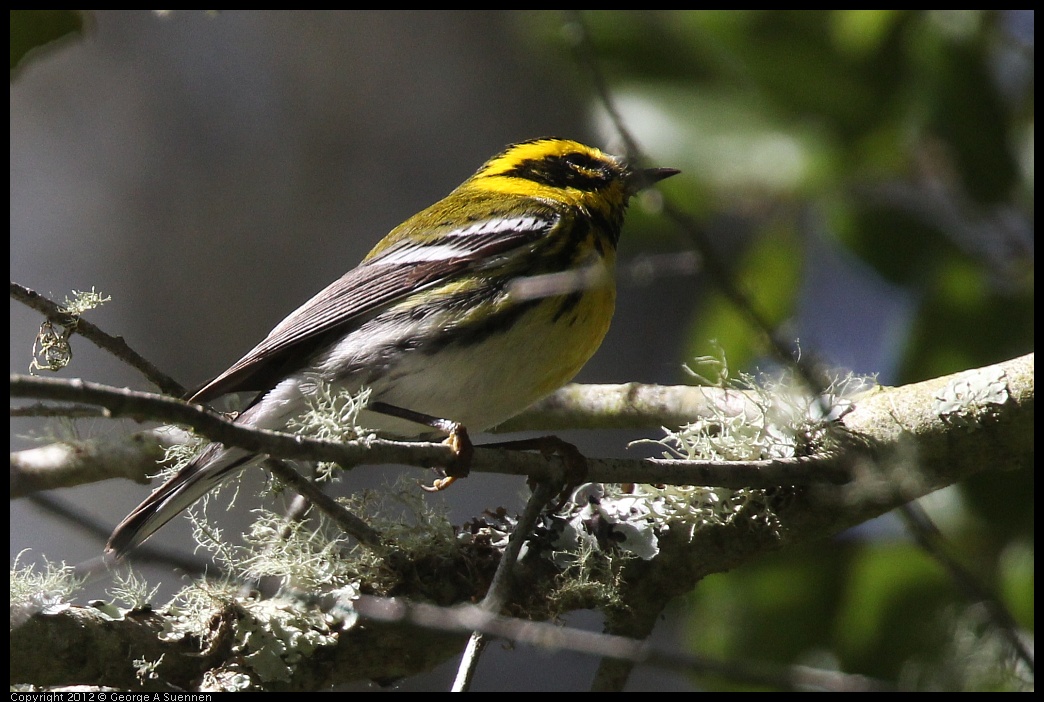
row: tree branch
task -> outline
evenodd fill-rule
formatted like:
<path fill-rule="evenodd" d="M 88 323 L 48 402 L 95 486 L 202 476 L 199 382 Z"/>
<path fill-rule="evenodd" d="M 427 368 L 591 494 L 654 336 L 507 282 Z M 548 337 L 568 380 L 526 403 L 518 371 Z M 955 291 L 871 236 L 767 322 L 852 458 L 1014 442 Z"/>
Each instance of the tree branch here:
<path fill-rule="evenodd" d="M 79 380 L 47 379 L 11 374 L 11 395 L 101 405 L 114 417 L 174 422 L 188 426 L 212 440 L 285 459 L 334 461 L 346 469 L 362 464 L 448 465 L 455 457 L 451 449 L 440 443 L 391 441 L 373 438 L 354 442 L 338 443 L 240 426 L 198 405 L 158 395 L 127 390 Z M 642 427 L 642 408 L 653 414 L 643 425 L 656 426 L 669 414 L 680 420 L 684 411 L 694 411 L 688 421 L 716 410 L 752 416 L 760 411 L 747 394 L 738 391 L 682 386 L 670 388 L 632 384 L 615 386 L 569 386 L 538 405 L 518 423 L 504 426 L 551 429 L 562 427 L 566 418 L 580 414 L 586 400 L 593 399 L 594 413 L 606 427 Z M 825 456 L 757 461 L 689 461 L 666 459 L 626 459 L 588 458 L 588 479 L 595 482 L 633 482 L 737 488 L 761 488 L 843 482 L 849 478 L 853 452 Z M 912 438 L 932 441 L 926 445 L 939 452 L 945 444 L 938 437 L 948 437 L 956 428 L 953 414 L 942 413 L 937 395 L 966 376 L 967 372 L 899 388 L 879 388 L 859 400 L 842 423 L 851 434 L 864 437 L 879 449 L 905 444 Z M 545 458 L 541 454 L 477 447 L 472 471 L 528 476 L 539 481 L 554 476 L 561 467 L 558 457 Z M 995 406 L 1002 417 L 1014 413 L 1032 418 L 1033 354 L 976 372 L 1003 374 L 1016 402 Z M 36 455 L 54 455 L 50 447 L 12 454 L 12 466 L 17 476 L 23 465 L 36 465 Z M 144 458 L 131 462 L 114 462 L 141 467 L 142 473 L 94 473 L 99 477 L 129 477 L 140 482 L 152 468 Z M 970 471 L 982 470 L 981 464 L 959 460 Z M 60 477 L 47 481 L 51 485 L 69 485 Z M 595 400 L 602 390 L 611 395 L 608 401 Z M 20 475 L 15 496 L 25 494 Z M 38 483 L 45 478 L 35 474 L 28 483 Z M 919 407 L 920 415 L 906 416 Z M 95 471 L 104 464 L 94 461 Z M 145 434 L 131 440 L 136 444 Z"/>
<path fill-rule="evenodd" d="M 151 382 L 166 394 L 179 397 L 185 395 L 187 389 L 162 372 L 149 361 L 131 348 L 122 337 L 110 335 L 82 317 L 68 314 L 59 305 L 37 292 L 12 281 L 10 285 L 10 297 L 40 312 L 49 320 L 64 327 L 71 328 L 76 333 L 138 370 Z"/>
<path fill-rule="evenodd" d="M 571 599 L 572 607 L 603 609 L 610 633 L 643 640 L 667 600 L 690 589 L 707 574 L 729 570 L 760 554 L 793 544 L 826 538 L 930 492 L 977 473 L 1030 467 L 1034 456 L 1034 382 L 1032 354 L 1008 362 L 897 388 L 880 388 L 859 399 L 839 423 L 865 448 L 850 453 L 851 481 L 843 484 L 819 483 L 767 491 L 721 522 L 689 529 L 673 527 L 659 535 L 659 554 L 649 560 L 631 559 L 620 570 L 618 598 L 630 608 L 609 607 L 593 592 L 587 600 Z M 158 634 L 173 623 L 161 612 L 128 613 L 115 622 L 89 607 L 66 606 L 54 613 L 35 612 L 12 633 L 11 681 L 29 680 L 41 685 L 89 681 L 123 687 L 140 686 L 131 663 L 113 653 L 130 647 L 149 661 L 163 660 L 158 670 L 162 683 L 199 690 L 204 673 L 211 682 L 235 674 L 249 677 L 258 688 L 266 686 L 231 648 L 238 621 L 258 627 L 257 603 L 239 600 L 216 605 L 210 641 L 160 639 Z M 348 680 L 397 677 L 426 670 L 455 653 L 465 637 L 393 624 L 357 625 L 350 611 L 341 624 L 333 623 L 314 655 L 302 654 L 279 684 L 282 689 L 315 689 Z M 410 599 L 460 603 L 480 598 L 496 567 L 499 551 L 490 547 L 490 538 L 474 531 L 470 540 L 457 541 L 453 551 L 439 550 L 437 572 L 457 574 L 451 578 L 416 578 L 419 553 L 382 562 L 381 588 Z M 513 605 L 535 620 L 552 616 L 547 599 L 562 574 L 533 548 L 516 574 L 520 600 Z M 63 655 L 71 642 L 82 640 L 76 660 Z M 118 404 L 106 391 L 95 399 Z"/>
<path fill-rule="evenodd" d="M 12 374 L 10 382 L 12 396 L 97 404 L 107 409 L 113 417 L 174 422 L 190 427 L 211 440 L 284 459 L 332 461 L 347 469 L 363 464 L 449 465 L 457 458 L 451 448 L 443 443 L 394 441 L 372 438 L 343 443 L 323 441 L 286 433 L 250 428 L 234 423 L 202 407 L 168 397 L 112 387 L 80 380 L 48 379 Z M 680 485 L 698 485 L 735 488 L 765 487 L 847 480 L 846 457 L 834 455 L 817 457 L 750 461 L 691 461 L 668 459 L 631 459 L 587 458 L 587 479 L 596 482 L 639 482 Z M 471 471 L 530 476 L 534 480 L 558 479 L 562 466 L 560 457 L 501 449 L 476 447 L 471 464 Z M 624 392 L 639 397 L 648 395 L 691 396 L 682 406 L 707 407 L 708 398 L 718 394 L 730 412 L 751 410 L 740 392 L 707 393 L 707 388 L 654 389 L 647 393 L 633 387 Z M 659 412 L 651 422 L 663 417 Z M 628 421 L 634 423 L 633 411 Z"/>
<path fill-rule="evenodd" d="M 173 427 L 167 427 L 138 432 L 123 436 L 54 443 L 44 446 L 12 453 L 10 460 L 10 497 L 20 498 L 39 491 L 92 483 L 115 477 L 125 478 L 140 483 L 146 483 L 164 457 L 167 447 L 185 442 L 189 438 L 186 433 Z"/>

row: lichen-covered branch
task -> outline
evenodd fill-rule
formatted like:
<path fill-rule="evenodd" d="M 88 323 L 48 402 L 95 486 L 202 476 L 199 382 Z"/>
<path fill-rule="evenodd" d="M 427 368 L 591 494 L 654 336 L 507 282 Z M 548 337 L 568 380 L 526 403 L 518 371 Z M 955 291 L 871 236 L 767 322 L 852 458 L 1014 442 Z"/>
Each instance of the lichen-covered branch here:
<path fill-rule="evenodd" d="M 707 574 L 729 570 L 766 551 L 828 537 L 928 493 L 979 472 L 1009 470 L 1031 466 L 1034 450 L 1033 427 L 1034 381 L 1032 354 L 997 365 L 897 388 L 879 388 L 862 397 L 836 423 L 852 441 L 846 465 L 852 480 L 842 483 L 823 481 L 764 490 L 746 490 L 741 508 L 717 522 L 661 524 L 655 556 L 619 560 L 612 603 L 597 589 L 570 592 L 568 607 L 602 609 L 612 633 L 643 640 L 668 599 L 688 591 Z M 214 596 L 209 626 L 195 638 L 158 639 L 158 630 L 177 628 L 172 611 L 117 612 L 103 616 L 88 607 L 61 605 L 26 610 L 25 624 L 12 630 L 12 650 L 32 655 L 12 655 L 11 680 L 50 684 L 86 683 L 149 688 L 172 684 L 185 689 L 231 689 L 239 682 L 248 689 L 313 689 L 363 677 L 387 679 L 426 670 L 458 651 L 465 638 L 403 625 L 362 621 L 342 597 L 334 603 L 315 596 L 298 600 L 261 603 Z M 468 539 L 396 551 L 395 558 L 378 564 L 381 582 L 356 582 L 354 588 L 447 605 L 481 598 L 499 559 L 501 538 L 511 524 L 487 517 L 471 526 Z M 536 542 L 516 573 L 516 591 L 524 594 L 513 606 L 538 621 L 555 615 L 560 607 L 561 565 L 541 556 Z M 159 681 L 141 678 L 131 661 L 111 653 L 116 645 L 141 651 L 144 658 L 166 654 L 153 670 Z M 284 656 L 274 674 L 250 656 L 267 636 Z M 81 640 L 77 656 L 68 656 L 68 641 Z M 611 687 L 613 670 L 606 670 L 605 682 Z M 628 663 L 616 672 L 625 677 Z"/>

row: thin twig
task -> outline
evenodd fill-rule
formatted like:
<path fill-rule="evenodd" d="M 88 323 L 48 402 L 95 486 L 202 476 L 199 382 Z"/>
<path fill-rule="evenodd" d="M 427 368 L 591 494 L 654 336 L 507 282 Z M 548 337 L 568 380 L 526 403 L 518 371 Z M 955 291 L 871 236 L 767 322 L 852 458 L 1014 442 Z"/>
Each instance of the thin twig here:
<path fill-rule="evenodd" d="M 10 416 L 22 418 L 27 417 L 60 417 L 70 419 L 93 418 L 111 418 L 111 413 L 104 409 L 96 406 L 71 404 L 59 405 L 40 403 L 10 408 Z"/>
<path fill-rule="evenodd" d="M 925 511 L 917 502 L 910 502 L 901 506 L 899 511 L 909 532 L 913 535 L 920 548 L 941 564 L 949 574 L 967 600 L 974 603 L 982 603 L 994 625 L 1003 635 L 1017 656 L 1021 659 L 1031 672 L 1034 670 L 1034 657 L 1018 634 L 1019 625 L 997 595 L 975 577 L 966 567 L 947 553 L 945 538 Z"/>
<path fill-rule="evenodd" d="M 289 485 L 292 489 L 308 500 L 350 535 L 354 537 L 361 543 L 371 548 L 383 551 L 387 550 L 380 533 L 375 530 L 325 493 L 314 483 L 283 462 L 274 460 L 265 461 L 264 466 L 278 478 Z"/>
<path fill-rule="evenodd" d="M 551 480 L 538 483 L 513 531 L 486 595 L 479 606 L 483 610 L 496 615 L 509 600 L 512 574 L 522 547 L 531 534 L 543 509 L 556 493 Z M 455 692 L 466 692 L 470 688 L 480 655 L 487 642 L 487 637 L 483 632 L 473 631 L 462 657 L 452 689 Z"/>
<path fill-rule="evenodd" d="M 110 335 L 82 317 L 74 317 L 65 312 L 59 305 L 37 292 L 12 281 L 10 287 L 12 298 L 40 312 L 49 320 L 66 327 L 74 326 L 73 331 L 87 339 L 103 350 L 107 351 L 141 372 L 144 376 L 165 394 L 180 397 L 185 395 L 186 389 L 176 381 L 163 373 L 150 362 L 131 348 L 122 337 Z"/>
<path fill-rule="evenodd" d="M 116 417 L 173 422 L 190 427 L 210 440 L 283 459 L 332 461 L 348 470 L 361 464 L 450 465 L 457 455 L 445 443 L 393 441 L 373 438 L 350 442 L 324 441 L 280 432 L 250 428 L 228 420 L 200 406 L 163 396 L 116 388 L 80 380 L 49 379 L 11 374 L 11 395 L 93 403 L 106 407 Z M 588 458 L 587 478 L 594 482 L 630 482 L 736 488 L 766 488 L 790 485 L 841 483 L 848 481 L 850 456 L 839 455 L 748 461 L 695 461 L 664 459 L 632 459 Z M 527 476 L 538 482 L 553 477 L 561 460 L 557 457 L 546 458 L 537 452 L 524 452 L 478 446 L 475 450 L 471 465 L 471 471 Z"/>
<path fill-rule="evenodd" d="M 795 369 L 815 397 L 819 397 L 830 384 L 823 370 L 796 355 L 792 344 L 783 340 L 775 328 L 757 308 L 750 297 L 734 284 L 727 267 L 717 254 L 704 229 L 689 215 L 665 199 L 664 212 L 688 237 L 705 262 L 705 268 L 711 275 L 722 294 L 747 317 L 752 326 L 764 337 L 773 353 L 781 363 Z M 586 72 L 599 100 L 626 146 L 628 158 L 637 161 L 646 160 L 642 149 L 626 125 L 616 105 L 594 53 L 586 23 L 580 11 L 572 11 L 571 16 L 577 30 L 577 37 L 574 47 L 576 60 Z"/>
<path fill-rule="evenodd" d="M 450 608 L 392 598 L 383 598 L 363 595 L 353 602 L 353 610 L 365 618 L 387 622 L 403 622 L 429 629 L 457 633 L 478 631 L 490 636 L 554 650 L 567 650 L 601 657 L 627 660 L 640 664 L 692 675 L 710 675 L 741 683 L 767 685 L 782 689 L 818 689 L 834 691 L 882 691 L 890 689 L 887 683 L 869 677 L 807 667 L 736 661 L 721 661 L 701 656 L 661 651 L 642 641 L 626 637 L 579 630 L 550 623 L 524 620 L 498 615 L 479 605 L 460 605 Z"/>
<path fill-rule="evenodd" d="M 255 429 L 231 421 L 203 406 L 161 395 L 117 388 L 78 379 L 58 379 L 10 374 L 10 391 L 12 396 L 90 403 L 105 407 L 115 417 L 131 418 L 140 421 L 163 421 L 187 426 L 213 441 L 259 453 L 265 453 L 277 458 L 333 461 L 348 469 L 363 462 L 396 463 L 430 462 L 435 465 L 449 465 L 457 457 L 451 448 L 442 444 L 421 442 L 398 442 L 374 439 L 342 443 L 318 440 L 282 432 Z M 371 450 L 370 446 L 380 446 L 378 451 Z"/>

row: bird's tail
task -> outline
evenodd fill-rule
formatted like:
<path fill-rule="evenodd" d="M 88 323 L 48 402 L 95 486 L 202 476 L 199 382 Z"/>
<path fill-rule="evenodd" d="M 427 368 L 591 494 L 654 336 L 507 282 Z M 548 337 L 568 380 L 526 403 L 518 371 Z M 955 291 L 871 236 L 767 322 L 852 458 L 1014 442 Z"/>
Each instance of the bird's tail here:
<path fill-rule="evenodd" d="M 234 448 L 228 449 L 217 443 L 208 446 L 195 460 L 156 489 L 136 508 L 116 526 L 106 545 L 106 555 L 117 559 L 122 557 L 146 540 L 156 531 L 204 495 L 237 474 L 258 457 L 243 449 Z"/>

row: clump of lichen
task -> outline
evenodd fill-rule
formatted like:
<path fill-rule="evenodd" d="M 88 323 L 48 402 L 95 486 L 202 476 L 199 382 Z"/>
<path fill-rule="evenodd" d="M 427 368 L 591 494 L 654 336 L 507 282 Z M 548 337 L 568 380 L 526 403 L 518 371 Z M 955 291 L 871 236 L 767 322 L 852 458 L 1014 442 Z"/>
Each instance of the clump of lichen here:
<path fill-rule="evenodd" d="M 546 529 L 551 535 L 548 556 L 564 573 L 562 592 L 590 592 L 594 581 L 611 590 L 621 562 L 629 558 L 654 559 L 659 553 L 659 540 L 667 531 L 681 531 L 691 542 L 702 528 L 730 524 L 739 518 L 768 529 L 778 537 L 782 528 L 773 508 L 786 489 L 735 489 L 701 486 L 636 484 L 625 489 L 611 485 L 591 484 L 579 486 L 557 514 L 547 518 Z M 738 413 L 725 405 L 677 429 L 664 428 L 664 438 L 639 442 L 662 446 L 664 458 L 700 461 L 758 461 L 825 454 L 838 447 L 837 419 L 850 409 L 853 397 L 869 388 L 873 381 L 848 375 L 814 396 L 791 374 L 730 377 L 725 363 L 715 358 L 703 358 L 700 363 L 711 370 L 712 382 L 690 370 L 691 374 L 708 384 L 744 392 L 758 411 Z M 601 592 L 602 599 L 613 597 Z"/>
<path fill-rule="evenodd" d="M 30 563 L 22 564 L 22 557 L 28 552 L 24 550 L 17 555 L 9 572 L 10 612 L 12 628 L 39 611 L 45 614 L 56 612 L 67 606 L 73 595 L 82 586 L 82 579 L 75 575 L 74 568 L 63 563 L 59 564 L 53 563 L 45 559 L 42 567 Z"/>

